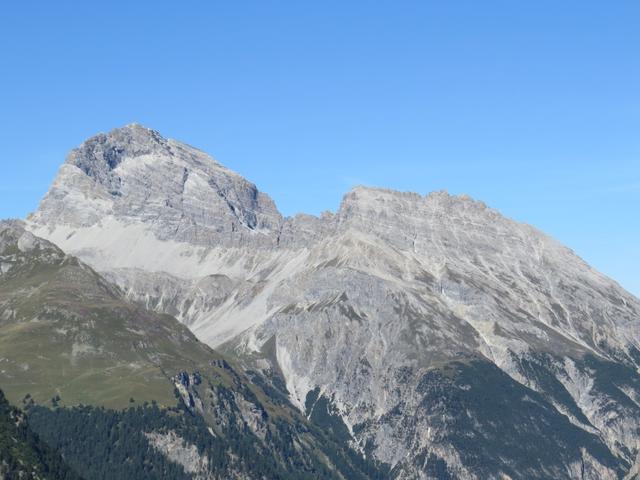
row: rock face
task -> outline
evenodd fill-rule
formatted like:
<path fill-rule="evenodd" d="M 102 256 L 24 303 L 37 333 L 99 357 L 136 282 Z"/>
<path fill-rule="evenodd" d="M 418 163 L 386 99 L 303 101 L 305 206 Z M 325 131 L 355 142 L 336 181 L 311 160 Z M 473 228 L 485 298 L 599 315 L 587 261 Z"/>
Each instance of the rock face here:
<path fill-rule="evenodd" d="M 530 226 L 509 220 L 480 202 L 439 192 L 425 195 L 359 187 L 346 194 L 336 214 L 283 218 L 266 195 L 198 150 L 134 125 L 92 138 L 71 153 L 38 211 L 29 218 L 28 229 L 83 259 L 118 284 L 128 297 L 159 311 L 174 314 L 207 344 L 227 350 L 269 378 L 282 377 L 291 400 L 307 415 L 331 419 L 332 428 L 343 429 L 361 451 L 391 465 L 393 478 L 591 478 L 617 478 L 632 469 L 640 448 L 640 301 L 586 264 L 571 251 Z"/>
<path fill-rule="evenodd" d="M 281 224 L 282 218 L 271 199 L 257 190 L 255 186 L 219 164 L 203 152 L 184 144 L 162 138 L 158 133 L 138 125 L 131 125 L 104 135 L 98 135 L 71 152 L 60 170 L 58 177 L 33 220 L 76 227 L 90 227 L 110 215 L 124 224 L 146 223 L 158 239 L 183 241 L 196 245 L 224 244 L 233 246 L 239 242 L 275 243 L 271 232 Z"/>

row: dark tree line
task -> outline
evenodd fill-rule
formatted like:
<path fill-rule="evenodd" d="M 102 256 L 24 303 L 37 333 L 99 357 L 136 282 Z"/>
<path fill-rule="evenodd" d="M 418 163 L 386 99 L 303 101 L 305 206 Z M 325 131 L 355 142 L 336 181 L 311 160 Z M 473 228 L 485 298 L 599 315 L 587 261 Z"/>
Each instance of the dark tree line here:
<path fill-rule="evenodd" d="M 44 442 L 32 430 L 24 413 L 9 404 L 1 390 L 0 392 L 0 478 L 8 480 L 18 479 L 25 480 L 38 479 L 57 480 L 78 480 L 81 478 L 69 468 L 61 456 Z"/>

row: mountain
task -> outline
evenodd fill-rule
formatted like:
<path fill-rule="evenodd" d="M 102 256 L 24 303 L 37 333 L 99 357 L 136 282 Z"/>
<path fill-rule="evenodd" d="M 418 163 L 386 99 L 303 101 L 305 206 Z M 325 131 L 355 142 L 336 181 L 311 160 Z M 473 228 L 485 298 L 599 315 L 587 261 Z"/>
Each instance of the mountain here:
<path fill-rule="evenodd" d="M 151 310 L 174 315 L 203 342 L 227 355 L 271 389 L 284 383 L 289 400 L 308 418 L 344 435 L 356 450 L 391 467 L 390 478 L 407 479 L 549 479 L 630 478 L 640 462 L 640 301 L 556 241 L 532 227 L 511 220 L 472 198 L 437 192 L 425 195 L 359 186 L 346 194 L 337 212 L 284 218 L 266 194 L 204 153 L 136 124 L 91 138 L 70 154 L 38 210 L 28 218 L 27 228 L 89 264 L 121 289 L 127 298 Z"/>
<path fill-rule="evenodd" d="M 25 407 L 31 427 L 49 446 L 57 450 L 84 479 L 159 478 L 199 479 L 292 478 L 377 478 L 379 466 L 363 458 L 345 444 L 351 438 L 324 431 L 301 415 L 278 390 L 257 384 L 224 357 L 197 340 L 191 332 L 171 316 L 150 312 L 125 300 L 121 291 L 75 257 L 67 255 L 53 244 L 26 231 L 20 221 L 0 222 L 0 385 L 13 404 Z"/>

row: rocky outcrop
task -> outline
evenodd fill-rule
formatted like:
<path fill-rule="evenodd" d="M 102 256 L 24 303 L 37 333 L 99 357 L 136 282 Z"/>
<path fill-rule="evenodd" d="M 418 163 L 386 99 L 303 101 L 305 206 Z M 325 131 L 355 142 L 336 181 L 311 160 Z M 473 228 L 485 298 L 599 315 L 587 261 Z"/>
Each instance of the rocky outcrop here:
<path fill-rule="evenodd" d="M 156 432 L 151 432 L 146 434 L 150 444 L 156 449 L 166 456 L 169 460 L 182 466 L 187 473 L 195 480 L 213 480 L 220 477 L 218 477 L 210 471 L 208 456 L 199 454 L 197 446 L 187 442 L 172 431 L 166 433 Z M 226 476 L 226 478 L 245 478 L 241 476 L 230 472 Z"/>

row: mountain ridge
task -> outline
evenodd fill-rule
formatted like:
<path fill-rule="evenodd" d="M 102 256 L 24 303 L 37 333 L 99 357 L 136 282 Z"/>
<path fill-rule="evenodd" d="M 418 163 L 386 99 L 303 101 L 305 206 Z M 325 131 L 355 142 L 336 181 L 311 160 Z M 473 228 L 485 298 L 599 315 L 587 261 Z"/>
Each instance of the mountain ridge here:
<path fill-rule="evenodd" d="M 281 376 L 292 402 L 303 412 L 317 401 L 339 417 L 353 437 L 353 445 L 396 469 L 395 478 L 434 478 L 428 464 L 459 478 L 497 478 L 517 475 L 516 464 L 531 478 L 575 478 L 580 468 L 590 473 L 585 478 L 614 478 L 632 466 L 640 448 L 640 300 L 597 271 L 562 244 L 529 225 L 515 222 L 479 201 L 438 191 L 425 195 L 359 186 L 346 193 L 337 212 L 318 217 L 303 215 L 283 218 L 273 203 L 252 184 L 208 163 L 212 158 L 174 141 L 151 139 L 173 149 L 149 152 L 133 134 L 120 145 L 122 131 L 113 132 L 113 145 L 119 153 L 105 157 L 102 149 L 79 148 L 74 161 L 112 163 L 119 180 L 90 181 L 81 169 L 63 169 L 36 213 L 29 218 L 28 228 L 88 262 L 146 308 L 174 315 L 203 341 L 237 358 L 245 367 L 271 379 Z M 492 425 L 504 422 L 490 404 L 490 395 L 499 403 L 525 408 L 511 420 L 530 424 L 539 443 L 553 434 L 552 425 L 562 425 L 557 451 L 548 459 L 550 471 L 537 471 L 514 450 L 506 460 L 494 459 L 480 469 L 465 435 L 488 436 L 489 444 L 501 444 Z M 473 419 L 468 431 L 429 415 L 426 407 L 435 403 L 460 426 L 467 422 L 454 405 L 464 405 Z M 505 390 L 493 392 L 470 380 L 470 372 L 492 379 Z M 549 424 L 536 427 L 526 411 L 528 397 Z M 191 167 L 183 183 L 185 164 Z M 439 389 L 444 381 L 451 391 Z"/>

